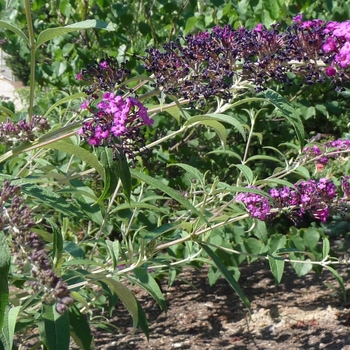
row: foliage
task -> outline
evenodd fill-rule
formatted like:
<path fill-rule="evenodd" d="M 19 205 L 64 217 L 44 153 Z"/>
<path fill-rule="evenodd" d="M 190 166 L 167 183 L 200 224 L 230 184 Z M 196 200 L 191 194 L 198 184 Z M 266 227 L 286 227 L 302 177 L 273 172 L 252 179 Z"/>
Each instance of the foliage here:
<path fill-rule="evenodd" d="M 298 14 L 302 9 L 308 19 L 315 15 L 326 20 L 330 7 L 338 20 L 345 20 L 349 15 L 339 2 L 240 1 L 234 4 L 226 0 L 198 1 L 121 1 L 116 4 L 100 0 L 87 2 L 53 1 L 49 3 L 12 2 L 9 9 L 1 2 L 3 18 L 8 17 L 9 21 L 0 21 L 8 39 L 4 49 L 30 61 L 28 113 L 15 113 L 10 108 L 1 110 L 10 118 L 0 124 L 1 152 L 0 190 L 2 217 L 0 224 L 0 343 L 3 349 L 12 349 L 14 336 L 20 337 L 23 343 L 29 342 L 27 329 L 38 328 L 35 348 L 68 349 L 71 339 L 82 349 L 93 349 L 91 326 L 112 329 L 108 323 L 93 316 L 96 309 L 112 314 L 116 302 L 121 301 L 131 314 L 134 326 L 149 336 L 148 321 L 129 283 L 141 286 L 155 299 L 161 309 L 166 311 L 165 299 L 157 282 L 164 277 L 172 284 L 180 270 L 189 265 L 199 269 L 209 265 L 208 278 L 211 285 L 223 276 L 249 310 L 250 302 L 239 284 L 240 266 L 263 258 L 268 261 L 276 283 L 281 281 L 286 263 L 290 263 L 298 276 L 327 269 L 333 273 L 345 297 L 344 284 L 335 267 L 349 262 L 331 250 L 327 227 L 332 217 L 345 217 L 350 194 L 347 157 L 349 140 L 322 140 L 330 125 L 317 125 L 322 114 L 331 125 L 337 112 L 347 117 L 349 67 L 337 58 L 348 39 L 333 32 L 324 33 L 324 24 L 313 20 L 306 30 Z M 338 51 L 329 53 L 322 46 L 331 38 L 337 37 Z M 298 41 L 300 48 L 281 44 L 285 38 Z M 334 136 L 339 137 L 347 130 L 342 120 Z M 282 23 L 280 28 L 266 29 L 259 22 L 269 27 L 274 20 Z M 342 161 L 345 167 L 337 168 L 335 160 Z M 309 56 L 297 57 L 306 48 Z M 176 40 L 181 32 L 191 35 Z M 324 103 L 323 96 L 332 96 L 332 100 Z M 101 57 L 101 48 L 107 56 Z"/>

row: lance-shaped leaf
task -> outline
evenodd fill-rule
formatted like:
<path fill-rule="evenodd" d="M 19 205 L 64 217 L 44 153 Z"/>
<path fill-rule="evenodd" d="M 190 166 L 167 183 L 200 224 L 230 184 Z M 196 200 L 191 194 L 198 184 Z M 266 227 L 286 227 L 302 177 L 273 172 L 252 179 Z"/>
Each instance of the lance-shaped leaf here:
<path fill-rule="evenodd" d="M 224 278 L 228 281 L 231 286 L 236 292 L 247 308 L 250 310 L 250 302 L 237 282 L 233 276 L 227 268 L 215 253 L 206 244 L 202 243 L 200 243 L 200 245 L 205 251 L 208 255 L 213 261 L 215 265 L 218 269 Z"/>
<path fill-rule="evenodd" d="M 104 29 L 110 31 L 114 30 L 113 24 L 109 23 L 109 24 L 99 20 L 84 20 L 86 21 L 79 22 L 63 27 L 50 28 L 43 31 L 38 35 L 36 45 L 36 49 L 45 42 L 50 40 L 56 37 L 78 30 L 91 29 L 89 28 Z"/>
<path fill-rule="evenodd" d="M 70 329 L 69 316 L 67 311 L 62 315 L 58 314 L 55 309 L 55 305 L 47 305 L 43 304 L 43 308 L 41 318 L 39 324 L 39 332 L 42 340 L 46 347 L 50 350 L 69 350 L 70 334 Z"/>
<path fill-rule="evenodd" d="M 0 333 L 0 349 L 3 350 L 12 350 L 13 344 L 13 340 L 15 329 L 15 328 L 17 317 L 21 307 L 20 306 L 14 307 L 7 306 L 4 320 L 4 324 L 2 329 Z"/>
<path fill-rule="evenodd" d="M 295 130 L 301 147 L 305 141 L 305 134 L 303 124 L 300 118 L 291 105 L 280 95 L 276 92 L 270 89 L 268 89 L 263 93 L 266 98 L 270 102 L 283 113 L 287 120 L 291 123 Z"/>
<path fill-rule="evenodd" d="M 17 27 L 5 21 L 1 20 L 0 21 L 0 27 L 7 29 L 13 32 L 18 35 L 28 44 L 29 44 L 29 40 L 25 34 Z"/>
<path fill-rule="evenodd" d="M 8 279 L 8 274 L 10 266 L 11 254 L 7 243 L 5 233 L 0 231 L 0 330 L 3 328 L 4 321 L 9 294 Z"/>

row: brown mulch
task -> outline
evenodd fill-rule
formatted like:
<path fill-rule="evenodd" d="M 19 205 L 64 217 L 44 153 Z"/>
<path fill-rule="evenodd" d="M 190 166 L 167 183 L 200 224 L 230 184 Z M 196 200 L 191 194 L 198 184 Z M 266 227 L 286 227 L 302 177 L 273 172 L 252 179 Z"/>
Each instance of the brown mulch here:
<path fill-rule="evenodd" d="M 150 328 L 149 342 L 139 330 L 134 335 L 131 318 L 121 303 L 117 303 L 112 322 L 119 330 L 112 334 L 100 329 L 94 329 L 95 349 L 108 350 L 184 349 L 199 350 L 244 349 L 251 350 L 270 349 L 275 350 L 312 349 L 350 350 L 350 304 L 343 301 L 338 284 L 332 274 L 325 270 L 320 274 L 311 273 L 301 278 L 297 277 L 292 268 L 287 266 L 281 284 L 276 286 L 267 262 L 260 261 L 243 267 L 241 271 L 242 275 L 239 282 L 252 304 L 252 314 L 250 318 L 247 310 L 236 294 L 225 280 L 221 279 L 213 286 L 209 285 L 206 275 L 206 269 L 199 271 L 189 267 L 184 270 L 172 286 L 168 288 L 166 280 L 162 281 L 162 288 L 167 301 L 168 308 L 167 313 L 161 311 L 155 301 L 145 292 L 138 288 L 134 288 L 135 295 L 141 303 L 148 317 Z M 338 270 L 344 279 L 345 285 L 349 288 L 347 267 Z"/>

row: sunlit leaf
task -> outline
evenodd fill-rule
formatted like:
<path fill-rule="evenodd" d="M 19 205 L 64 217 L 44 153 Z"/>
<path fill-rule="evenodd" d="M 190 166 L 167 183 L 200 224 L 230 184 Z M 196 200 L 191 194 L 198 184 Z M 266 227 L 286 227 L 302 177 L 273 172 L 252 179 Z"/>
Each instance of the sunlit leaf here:
<path fill-rule="evenodd" d="M 148 184 L 162 191 L 177 201 L 181 204 L 188 210 L 199 217 L 204 221 L 208 221 L 206 219 L 201 212 L 196 209 L 187 199 L 182 196 L 176 191 L 153 177 L 147 175 L 143 173 L 139 172 L 134 169 L 130 169 L 131 175 L 135 178 Z"/>
<path fill-rule="evenodd" d="M 55 305 L 49 305 L 43 304 L 42 312 L 41 317 L 39 321 L 39 332 L 42 340 L 46 347 L 50 350 L 69 350 L 70 336 L 70 331 L 69 316 L 67 311 L 62 315 L 58 314 L 55 308 Z"/>
<path fill-rule="evenodd" d="M 328 257 L 330 250 L 330 243 L 328 238 L 327 237 L 323 237 L 322 240 L 323 240 L 322 253 L 322 257 L 324 258 Z"/>
<path fill-rule="evenodd" d="M 137 268 L 133 271 L 136 277 L 137 278 L 133 278 L 129 275 L 128 278 L 149 292 L 150 295 L 155 299 L 162 310 L 165 311 L 167 309 L 165 300 L 163 295 L 156 281 L 155 280 L 145 269 L 141 268 Z"/>
<path fill-rule="evenodd" d="M 7 243 L 5 233 L 0 231 L 0 331 L 4 324 L 5 315 L 8 301 L 9 294 L 8 279 L 8 275 L 10 266 L 11 258 L 10 250 Z"/>
<path fill-rule="evenodd" d="M 293 107 L 280 95 L 275 91 L 270 89 L 266 89 L 263 93 L 266 98 L 276 107 L 281 111 L 286 118 L 293 126 L 296 132 L 300 145 L 301 147 L 305 141 L 305 134 L 303 124 L 299 116 L 295 111 Z"/>
<path fill-rule="evenodd" d="M 346 294 L 346 290 L 344 285 L 343 278 L 339 275 L 337 271 L 332 268 L 332 267 L 328 265 L 324 265 L 324 267 L 330 271 L 335 277 L 339 284 L 342 291 L 343 296 L 344 300 L 345 303 L 347 298 Z"/>
<path fill-rule="evenodd" d="M 284 270 L 285 262 L 283 258 L 272 256 L 274 255 L 269 254 L 268 257 L 268 259 L 271 271 L 275 279 L 276 284 L 279 284 L 281 281 L 283 274 Z"/>
<path fill-rule="evenodd" d="M 12 350 L 13 346 L 13 340 L 14 336 L 17 317 L 21 308 L 20 306 L 12 307 L 8 305 L 6 309 L 4 320 L 4 324 L 1 331 L 0 332 L 0 349 L 3 350 Z"/>
<path fill-rule="evenodd" d="M 72 337 L 78 346 L 83 350 L 92 350 L 93 348 L 92 343 L 93 339 L 88 321 L 86 315 L 82 314 L 76 306 L 74 306 L 69 309 L 69 319 L 71 328 L 70 333 Z"/>
<path fill-rule="evenodd" d="M 29 40 L 25 34 L 17 27 L 3 20 L 0 20 L 0 27 L 7 29 L 13 32 L 18 35 L 24 40 L 27 45 L 29 45 Z"/>
<path fill-rule="evenodd" d="M 77 99 L 86 97 L 86 95 L 84 92 L 80 92 L 80 93 L 73 94 L 61 99 L 49 107 L 49 108 L 44 115 L 44 117 L 47 117 L 50 113 L 53 110 L 58 106 L 64 103 L 75 100 Z"/>
<path fill-rule="evenodd" d="M 234 166 L 238 168 L 243 174 L 247 180 L 248 183 L 251 184 L 253 183 L 254 179 L 254 175 L 252 171 L 248 166 L 241 164 L 234 164 Z"/>
<path fill-rule="evenodd" d="M 75 23 L 64 27 L 50 28 L 43 31 L 38 35 L 36 45 L 36 49 L 45 42 L 57 37 L 74 31 L 94 28 L 99 29 L 104 29 L 110 31 L 115 30 L 112 23 L 109 24 L 99 20 L 87 20 Z"/>
<path fill-rule="evenodd" d="M 148 339 L 149 334 L 148 332 L 147 319 L 145 322 L 145 315 L 139 309 L 141 308 L 132 292 L 125 286 L 120 282 L 108 277 L 100 278 L 100 281 L 106 283 L 112 292 L 118 295 L 118 296 L 124 305 L 131 315 L 133 320 L 133 326 L 135 330 L 139 325 L 145 334 Z M 141 315 L 141 320 L 139 319 Z"/>

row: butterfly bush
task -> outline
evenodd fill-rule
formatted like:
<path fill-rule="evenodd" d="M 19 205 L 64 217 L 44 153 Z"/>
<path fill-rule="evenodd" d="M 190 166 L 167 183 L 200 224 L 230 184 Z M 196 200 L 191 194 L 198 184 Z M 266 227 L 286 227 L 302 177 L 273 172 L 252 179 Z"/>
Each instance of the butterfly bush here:
<path fill-rule="evenodd" d="M 153 120 L 149 118 L 147 109 L 137 98 L 129 96 L 125 97 L 120 95 L 124 92 L 118 89 L 130 73 L 123 64 L 121 68 L 117 68 L 117 63 L 110 58 L 108 58 L 80 72 L 77 77 L 78 80 L 83 80 L 91 84 L 85 89 L 88 99 L 80 106 L 81 110 L 86 110 L 89 114 L 78 133 L 82 139 L 86 140 L 93 147 L 106 146 L 113 149 L 115 157 L 121 152 L 133 159 L 135 152 L 141 149 L 145 146 L 145 140 L 140 130 L 143 125 L 153 125 Z"/>
<path fill-rule="evenodd" d="M 0 220 L 0 230 L 5 232 L 12 238 L 10 247 L 13 258 L 18 270 L 23 272 L 30 270 L 33 279 L 30 283 L 34 292 L 43 292 L 42 298 L 47 304 L 56 303 L 56 309 L 58 313 L 62 314 L 74 303 L 66 284 L 53 270 L 52 264 L 45 249 L 45 243 L 38 234 L 32 231 L 35 222 L 33 218 L 33 214 L 30 208 L 24 204 L 24 199 L 21 195 L 19 186 L 12 186 L 9 181 L 5 181 L 0 191 L 0 209 L 2 213 Z"/>
<path fill-rule="evenodd" d="M 350 54 L 350 21 L 340 23 L 336 22 L 325 22 L 321 20 L 303 21 L 300 14 L 293 19 L 293 24 L 281 32 L 278 25 L 272 25 L 272 29 L 267 29 L 261 24 L 252 30 L 242 27 L 235 29 L 228 25 L 222 27 L 218 26 L 209 31 L 202 32 L 184 37 L 163 45 L 162 49 L 153 47 L 145 51 L 147 55 L 143 58 L 145 69 L 155 76 L 156 81 L 155 86 L 161 87 L 166 93 L 180 96 L 193 102 L 203 98 L 218 96 L 226 100 L 232 99 L 232 87 L 243 81 L 255 84 L 256 91 L 261 91 L 274 81 L 286 85 L 291 84 L 291 73 L 300 79 L 303 84 L 323 83 L 329 77 L 333 83 L 340 83 L 349 78 Z"/>

